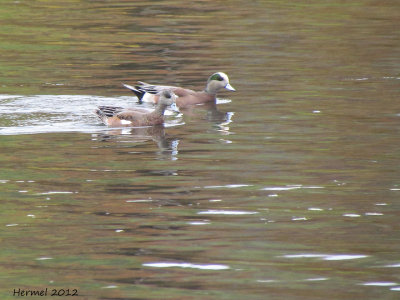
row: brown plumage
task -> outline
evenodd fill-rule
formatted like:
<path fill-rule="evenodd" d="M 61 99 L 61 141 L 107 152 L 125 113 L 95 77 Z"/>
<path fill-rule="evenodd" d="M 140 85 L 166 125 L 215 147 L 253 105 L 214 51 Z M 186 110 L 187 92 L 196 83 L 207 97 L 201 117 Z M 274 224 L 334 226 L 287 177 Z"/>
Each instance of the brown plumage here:
<path fill-rule="evenodd" d="M 126 109 L 119 107 L 104 106 L 100 106 L 95 112 L 105 125 L 112 127 L 134 127 L 147 126 L 162 125 L 164 122 L 164 114 L 166 107 L 175 104 L 176 95 L 172 91 L 164 90 L 159 95 L 159 100 L 153 112 L 146 112 L 141 109 L 137 109 L 133 108 Z"/>
<path fill-rule="evenodd" d="M 150 102 L 157 103 L 159 99 L 159 93 L 162 91 L 167 89 L 173 91 L 177 96 L 176 102 L 177 106 L 181 108 L 192 105 L 212 102 L 215 101 L 216 97 L 218 91 L 224 88 L 231 91 L 236 91 L 229 83 L 229 78 L 225 73 L 217 72 L 210 76 L 208 79 L 206 87 L 203 91 L 195 91 L 179 87 L 170 86 L 154 85 L 139 81 L 138 85 L 132 86 L 124 84 L 124 86 L 136 94 L 140 102 Z"/>

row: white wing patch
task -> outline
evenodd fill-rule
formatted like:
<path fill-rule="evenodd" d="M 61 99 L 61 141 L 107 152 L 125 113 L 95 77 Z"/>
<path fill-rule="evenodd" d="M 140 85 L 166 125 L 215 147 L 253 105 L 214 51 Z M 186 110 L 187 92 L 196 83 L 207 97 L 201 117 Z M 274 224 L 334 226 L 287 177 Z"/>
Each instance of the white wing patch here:
<path fill-rule="evenodd" d="M 132 124 L 132 122 L 128 120 L 124 120 L 122 119 L 120 120 L 122 125 L 128 125 Z"/>
<path fill-rule="evenodd" d="M 145 93 L 143 96 L 141 101 L 144 102 L 148 102 L 152 103 L 156 102 L 154 100 L 155 95 L 154 95 L 150 93 Z"/>

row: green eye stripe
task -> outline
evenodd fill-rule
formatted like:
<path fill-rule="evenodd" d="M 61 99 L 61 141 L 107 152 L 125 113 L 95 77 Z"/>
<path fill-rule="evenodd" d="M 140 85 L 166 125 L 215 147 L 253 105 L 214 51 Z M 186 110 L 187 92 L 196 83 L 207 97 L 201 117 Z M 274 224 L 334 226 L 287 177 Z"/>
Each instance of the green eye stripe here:
<path fill-rule="evenodd" d="M 211 80 L 223 81 L 223 80 L 222 76 L 217 73 L 217 74 L 212 75 L 210 79 Z"/>

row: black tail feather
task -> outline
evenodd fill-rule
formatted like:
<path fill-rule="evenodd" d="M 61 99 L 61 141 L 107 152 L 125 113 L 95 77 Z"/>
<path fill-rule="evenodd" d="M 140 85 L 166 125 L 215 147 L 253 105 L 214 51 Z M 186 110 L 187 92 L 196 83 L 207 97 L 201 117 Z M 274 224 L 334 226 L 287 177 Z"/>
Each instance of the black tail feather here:
<path fill-rule="evenodd" d="M 122 111 L 123 109 L 122 107 L 106 106 L 99 106 L 97 110 L 96 109 L 96 113 L 100 116 L 100 113 L 102 116 L 111 117 L 118 113 Z"/>
<path fill-rule="evenodd" d="M 141 104 L 143 96 L 147 92 L 142 90 L 141 91 L 140 86 L 131 86 L 126 84 L 122 84 L 124 87 L 132 91 L 136 96 L 139 100 L 139 104 L 140 102 Z"/>
<path fill-rule="evenodd" d="M 104 106 L 99 106 L 95 111 L 95 112 L 102 122 L 107 125 L 107 119 L 110 117 L 112 117 L 122 111 L 123 109 L 122 107 Z"/>

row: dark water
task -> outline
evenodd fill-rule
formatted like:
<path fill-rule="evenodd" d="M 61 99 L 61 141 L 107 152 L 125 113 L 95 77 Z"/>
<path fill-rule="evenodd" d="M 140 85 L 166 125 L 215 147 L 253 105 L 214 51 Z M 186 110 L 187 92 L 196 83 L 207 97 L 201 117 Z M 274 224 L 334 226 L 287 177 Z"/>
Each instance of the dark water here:
<path fill-rule="evenodd" d="M 48 289 L 48 294 L 40 299 L 400 299 L 400 188 L 399 153 L 400 106 L 400 68 L 399 1 L 393 1 L 164 1 L 1 1 L 0 8 L 0 192 L 1 206 L 0 289 L 1 299 L 15 299 L 14 289 L 35 290 Z M 169 116 L 165 128 L 117 129 L 109 130 L 100 124 L 92 112 L 97 105 L 135 105 L 135 99 L 120 85 L 138 80 L 182 85 L 202 90 L 208 76 L 215 71 L 226 71 L 237 93 L 221 93 L 217 107 L 199 107 L 180 116 Z M 50 296 L 53 288 L 65 296 Z M 75 288 L 79 297 L 67 297 Z"/>

